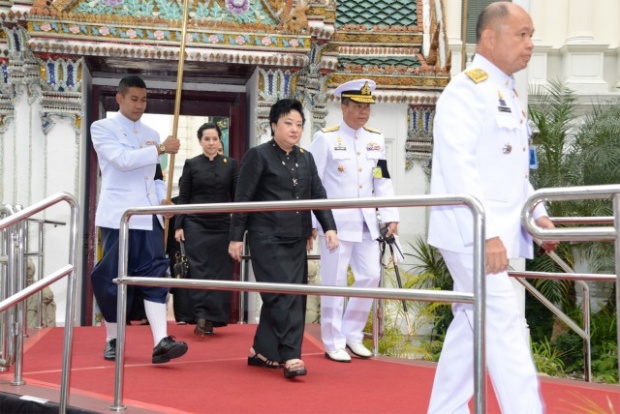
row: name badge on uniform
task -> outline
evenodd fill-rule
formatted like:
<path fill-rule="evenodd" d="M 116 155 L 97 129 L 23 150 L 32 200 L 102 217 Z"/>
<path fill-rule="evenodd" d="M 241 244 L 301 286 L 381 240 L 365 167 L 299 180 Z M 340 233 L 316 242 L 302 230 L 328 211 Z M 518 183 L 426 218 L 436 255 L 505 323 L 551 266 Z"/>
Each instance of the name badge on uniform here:
<path fill-rule="evenodd" d="M 538 167 L 537 150 L 537 146 L 531 145 L 530 144 L 529 151 L 529 165 L 530 169 L 537 169 Z"/>
<path fill-rule="evenodd" d="M 499 104 L 498 108 L 499 112 L 511 113 L 511 109 L 507 106 L 506 102 L 503 98 L 503 96 L 499 90 L 498 92 L 498 98 Z"/>

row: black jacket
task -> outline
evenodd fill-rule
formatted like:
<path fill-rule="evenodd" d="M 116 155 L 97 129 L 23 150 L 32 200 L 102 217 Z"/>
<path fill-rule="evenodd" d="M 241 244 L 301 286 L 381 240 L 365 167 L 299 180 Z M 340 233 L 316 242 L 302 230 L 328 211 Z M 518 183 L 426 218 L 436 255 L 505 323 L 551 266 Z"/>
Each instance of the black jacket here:
<path fill-rule="evenodd" d="M 246 153 L 240 170 L 234 202 L 265 201 L 278 201 L 320 199 L 327 198 L 326 192 L 317 173 L 317 168 L 311 153 L 296 146 L 288 155 L 273 140 L 252 148 Z M 242 241 L 245 230 L 267 233 L 277 237 L 287 237 L 306 238 L 311 235 L 312 229 L 311 213 L 308 209 L 299 211 L 277 211 L 233 214 L 230 233 L 230 241 Z M 314 210 L 314 214 L 324 230 L 336 230 L 336 225 L 330 210 Z"/>
<path fill-rule="evenodd" d="M 238 164 L 235 159 L 217 154 L 211 162 L 203 153 L 193 158 L 186 160 L 179 183 L 179 194 L 177 204 L 192 204 L 225 203 L 233 201 L 238 177 Z M 190 216 L 193 222 L 200 223 L 204 228 L 209 229 L 228 231 L 230 223 L 230 214 L 198 214 Z M 188 215 L 180 214 L 175 221 L 176 230 L 184 228 Z"/>

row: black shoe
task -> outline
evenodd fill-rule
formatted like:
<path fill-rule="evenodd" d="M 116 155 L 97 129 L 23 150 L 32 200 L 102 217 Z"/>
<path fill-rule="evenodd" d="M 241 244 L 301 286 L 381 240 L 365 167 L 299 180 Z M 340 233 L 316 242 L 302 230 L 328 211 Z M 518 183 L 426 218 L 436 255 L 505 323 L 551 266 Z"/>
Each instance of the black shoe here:
<path fill-rule="evenodd" d="M 211 322 L 204 319 L 198 319 L 196 326 L 194 330 L 194 334 L 200 336 L 208 335 L 212 335 L 214 332 L 213 325 Z"/>
<path fill-rule="evenodd" d="M 116 357 L 116 339 L 111 339 L 110 341 L 106 342 L 106 345 L 104 351 L 104 359 L 110 361 L 114 361 Z"/>
<path fill-rule="evenodd" d="M 157 364 L 169 362 L 172 359 L 178 358 L 182 356 L 187 352 L 188 348 L 187 344 L 182 341 L 175 341 L 172 336 L 167 336 L 161 340 L 153 350 L 152 359 L 152 364 Z"/>

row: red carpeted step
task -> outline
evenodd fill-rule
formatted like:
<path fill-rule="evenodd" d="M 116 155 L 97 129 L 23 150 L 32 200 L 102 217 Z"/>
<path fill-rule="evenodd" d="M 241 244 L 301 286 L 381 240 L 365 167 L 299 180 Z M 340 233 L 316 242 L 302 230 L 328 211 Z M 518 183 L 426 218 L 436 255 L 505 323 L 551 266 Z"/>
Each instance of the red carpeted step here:
<path fill-rule="evenodd" d="M 189 413 L 213 412 L 240 413 L 331 413 L 426 413 L 436 365 L 430 363 L 382 358 L 367 360 L 353 359 L 351 364 L 340 364 L 327 360 L 324 356 L 316 326 L 308 326 L 304 343 L 303 356 L 309 375 L 292 380 L 284 379 L 282 371 L 247 366 L 247 355 L 254 335 L 255 325 L 233 325 L 216 329 L 216 335 L 200 338 L 193 335 L 193 326 L 169 324 L 169 333 L 189 343 L 189 351 L 184 357 L 161 365 L 150 364 L 153 340 L 149 326 L 127 326 L 127 335 L 123 403 L 144 412 Z M 109 406 L 113 402 L 114 382 L 114 363 L 103 360 L 102 355 L 105 339 L 105 329 L 96 327 L 79 327 L 74 330 L 70 404 L 74 405 L 78 398 L 86 397 L 99 402 L 99 407 Z M 619 387 L 587 384 L 581 382 L 543 379 L 542 389 L 549 413 L 584 412 L 583 407 L 599 406 L 607 413 L 610 402 L 617 410 L 620 406 Z M 29 384 L 59 389 L 64 330 L 59 327 L 38 332 L 27 341 L 23 377 Z M 499 413 L 489 384 L 488 413 Z M 10 372 L 0 375 L 0 381 L 8 382 L 14 375 Z M 6 385 L 0 383 L 0 392 Z"/>

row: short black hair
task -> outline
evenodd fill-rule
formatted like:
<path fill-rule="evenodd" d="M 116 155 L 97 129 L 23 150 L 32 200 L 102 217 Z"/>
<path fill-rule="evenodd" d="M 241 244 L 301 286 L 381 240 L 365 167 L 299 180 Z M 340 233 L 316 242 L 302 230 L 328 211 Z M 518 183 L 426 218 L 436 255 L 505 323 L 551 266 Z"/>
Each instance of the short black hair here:
<path fill-rule="evenodd" d="M 483 31 L 488 28 L 492 24 L 503 19 L 509 14 L 509 10 L 507 5 L 508 1 L 503 1 L 499 2 L 495 2 L 490 4 L 485 7 L 478 17 L 476 28 L 476 43 L 479 43 Z"/>
<path fill-rule="evenodd" d="M 221 141 L 221 130 L 217 124 L 215 123 L 208 122 L 199 127 L 198 131 L 197 132 L 197 137 L 200 142 L 201 139 L 204 131 L 210 129 L 215 129 L 218 135 L 219 140 Z"/>
<path fill-rule="evenodd" d="M 269 118 L 270 128 L 273 123 L 277 123 L 280 118 L 288 114 L 293 111 L 296 111 L 300 113 L 302 120 L 302 125 L 305 124 L 305 118 L 302 103 L 295 99 L 279 99 L 270 109 Z M 272 136 L 274 136 L 274 132 L 271 128 Z"/>
<path fill-rule="evenodd" d="M 122 79 L 119 83 L 117 92 L 122 95 L 126 94 L 129 88 L 134 87 L 145 89 L 147 88 L 145 83 L 143 79 L 136 75 L 128 75 Z"/>

